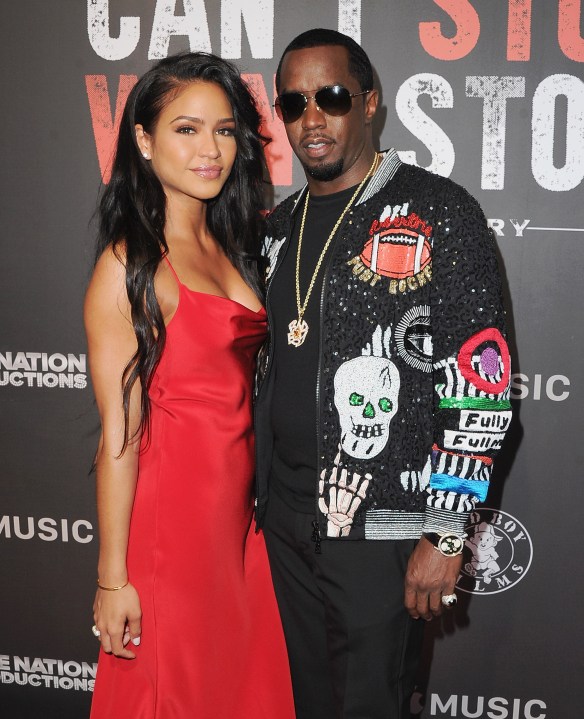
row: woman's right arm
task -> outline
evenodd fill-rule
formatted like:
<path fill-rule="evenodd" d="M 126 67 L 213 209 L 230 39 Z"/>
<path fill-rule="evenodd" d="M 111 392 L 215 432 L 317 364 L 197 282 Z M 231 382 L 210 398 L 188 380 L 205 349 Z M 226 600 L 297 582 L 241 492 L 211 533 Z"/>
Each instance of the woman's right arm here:
<path fill-rule="evenodd" d="M 126 561 L 131 513 L 137 483 L 140 436 L 136 432 L 140 425 L 140 385 L 136 382 L 131 395 L 129 419 L 129 444 L 120 456 L 124 438 L 124 419 L 122 389 L 122 377 L 125 367 L 136 350 L 136 338 L 130 316 L 130 309 L 125 287 L 125 267 L 109 247 L 97 262 L 85 299 L 84 318 L 88 342 L 90 371 L 101 423 L 101 434 L 96 458 L 97 474 L 97 504 L 100 544 L 98 568 L 99 583 L 106 587 L 120 587 L 131 579 L 127 573 Z M 130 660 L 136 656 L 126 646 L 130 640 L 139 645 L 141 611 L 139 597 L 133 585 L 129 583 L 124 588 L 115 591 L 97 590 L 94 606 L 94 620 L 100 632 L 100 640 L 105 651 Z"/>

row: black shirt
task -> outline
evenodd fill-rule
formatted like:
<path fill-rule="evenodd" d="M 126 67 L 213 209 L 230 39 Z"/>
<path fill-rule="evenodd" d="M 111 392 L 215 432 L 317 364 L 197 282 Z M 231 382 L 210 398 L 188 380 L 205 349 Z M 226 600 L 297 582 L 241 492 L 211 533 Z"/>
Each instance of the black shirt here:
<path fill-rule="evenodd" d="M 320 300 L 325 267 L 333 246 L 328 248 L 314 285 L 304 317 L 309 329 L 304 343 L 298 347 L 287 344 L 288 324 L 298 318 L 295 289 L 296 258 L 304 200 L 302 198 L 295 214 L 290 244 L 270 288 L 270 300 L 274 351 L 272 370 L 275 380 L 272 408 L 272 424 L 274 435 L 274 450 L 270 483 L 272 488 L 290 506 L 298 512 L 315 513 L 317 474 L 317 446 L 316 383 L 318 364 L 320 333 Z M 321 196 L 310 196 L 302 241 L 300 264 L 300 299 L 303 303 L 320 254 L 330 233 L 356 188 L 352 187 L 337 193 Z"/>

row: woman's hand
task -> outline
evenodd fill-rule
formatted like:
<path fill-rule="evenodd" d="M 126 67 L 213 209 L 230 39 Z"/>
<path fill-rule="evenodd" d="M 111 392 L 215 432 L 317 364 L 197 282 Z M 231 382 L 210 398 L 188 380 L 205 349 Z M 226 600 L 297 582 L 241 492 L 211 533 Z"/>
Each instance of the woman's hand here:
<path fill-rule="evenodd" d="M 141 410 L 141 385 L 137 381 L 130 395 L 130 403 L 127 418 L 124 413 L 122 384 L 125 369 L 136 351 L 137 342 L 125 287 L 125 265 L 109 247 L 97 262 L 86 296 L 84 316 L 88 341 L 91 376 L 101 422 L 102 430 L 96 455 L 97 477 L 97 502 L 100 542 L 100 551 L 97 574 L 105 587 L 122 586 L 127 578 L 127 553 L 131 513 L 135 497 L 139 459 Z M 128 659 L 136 658 L 134 652 L 125 647 L 132 641 L 135 646 L 139 643 L 141 614 L 140 600 L 134 587 L 129 583 L 122 589 L 111 591 L 98 589 L 93 607 L 95 624 L 100 633 L 100 640 L 104 651 Z"/>
<path fill-rule="evenodd" d="M 116 591 L 97 590 L 93 608 L 95 624 L 100 632 L 99 638 L 105 653 L 112 653 L 119 658 L 134 659 L 137 655 L 126 647 L 130 642 L 135 646 L 140 645 L 141 629 L 141 608 L 138 594 L 133 585 L 127 584 L 124 588 Z"/>

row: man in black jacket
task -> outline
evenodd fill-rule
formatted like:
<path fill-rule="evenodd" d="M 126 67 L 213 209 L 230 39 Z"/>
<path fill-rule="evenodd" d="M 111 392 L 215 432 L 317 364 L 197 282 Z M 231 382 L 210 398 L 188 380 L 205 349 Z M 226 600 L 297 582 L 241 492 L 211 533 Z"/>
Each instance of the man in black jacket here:
<path fill-rule="evenodd" d="M 267 220 L 267 304 L 271 333 L 256 400 L 258 484 L 257 519 L 264 529 L 289 652 L 298 719 L 406 718 L 421 646 L 423 623 L 456 602 L 455 586 L 461 567 L 465 523 L 475 504 L 486 496 L 493 460 L 510 421 L 509 386 L 510 370 L 494 243 L 479 205 L 467 192 L 449 180 L 401 163 L 394 149 L 378 154 L 372 143 L 372 122 L 378 101 L 368 57 L 352 39 L 332 30 L 311 30 L 292 41 L 283 54 L 276 77 L 276 108 L 306 175 L 307 186 L 277 207 Z"/>

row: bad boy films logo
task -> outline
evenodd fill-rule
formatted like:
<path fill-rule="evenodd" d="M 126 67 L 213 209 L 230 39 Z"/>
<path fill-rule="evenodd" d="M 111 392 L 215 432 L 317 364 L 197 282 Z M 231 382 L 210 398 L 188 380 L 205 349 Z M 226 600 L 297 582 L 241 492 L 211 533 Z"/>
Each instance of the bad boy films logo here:
<path fill-rule="evenodd" d="M 515 517 L 499 510 L 482 508 L 471 513 L 467 531 L 468 536 L 465 542 L 462 569 L 457 584 L 459 590 L 474 594 L 495 594 L 511 588 L 523 578 L 529 569 L 533 555 L 533 549 L 531 539 L 526 529 Z"/>

